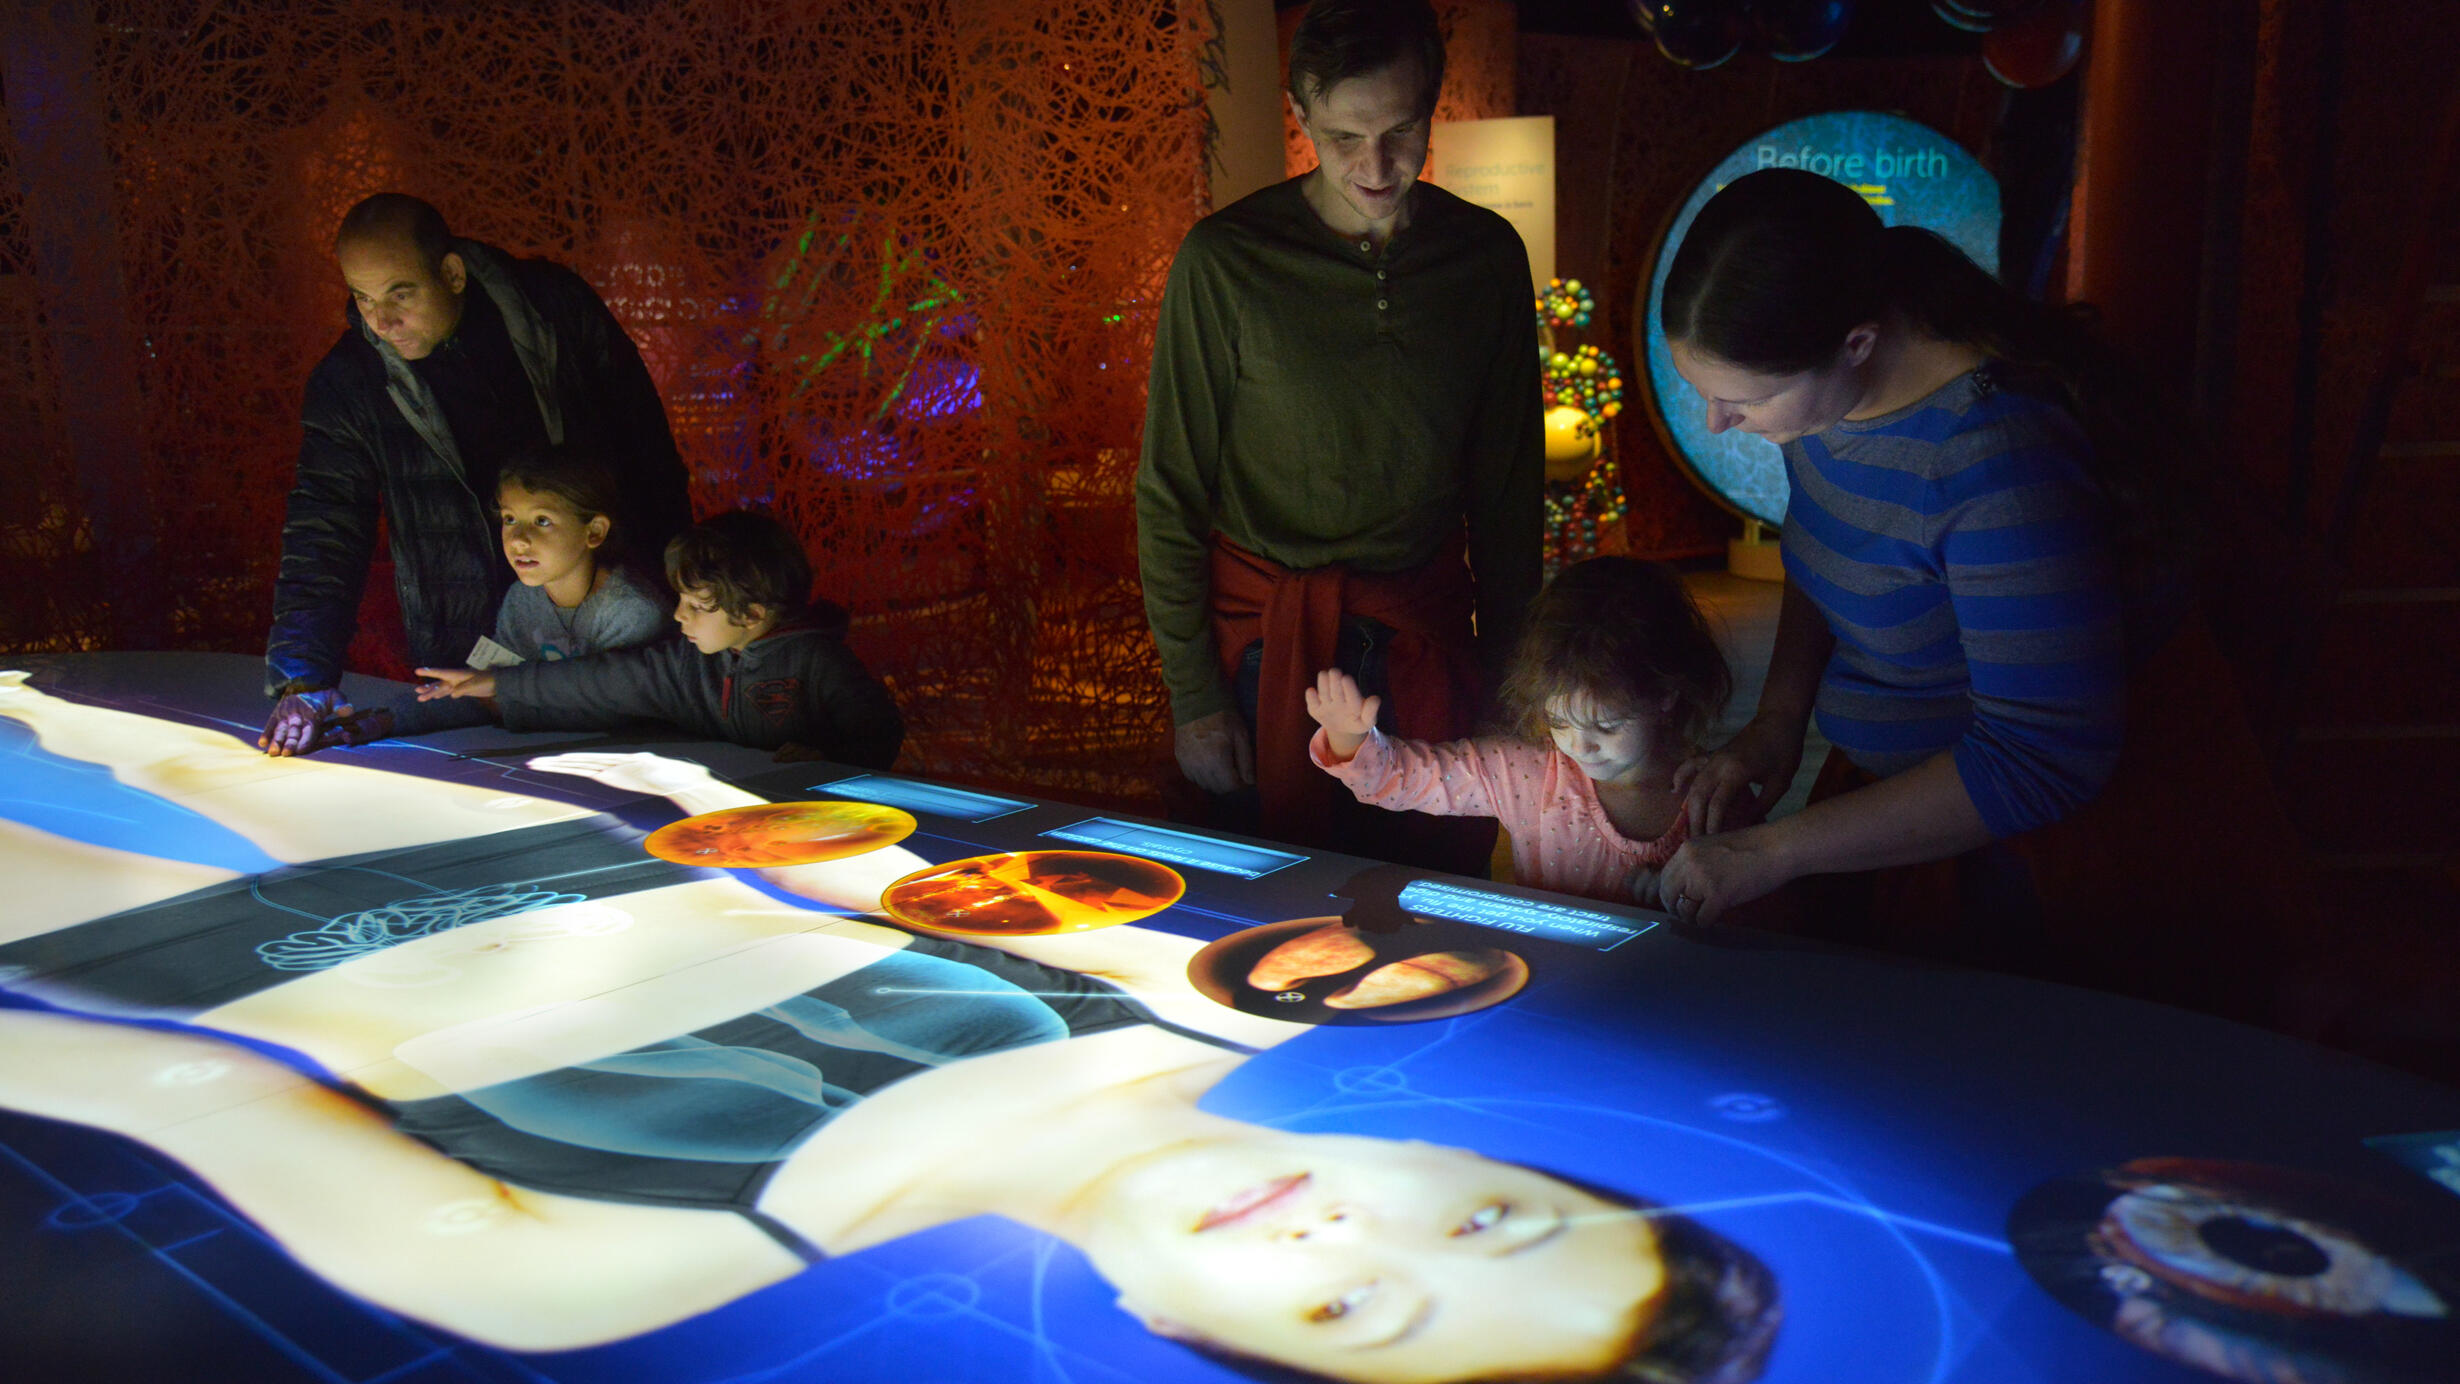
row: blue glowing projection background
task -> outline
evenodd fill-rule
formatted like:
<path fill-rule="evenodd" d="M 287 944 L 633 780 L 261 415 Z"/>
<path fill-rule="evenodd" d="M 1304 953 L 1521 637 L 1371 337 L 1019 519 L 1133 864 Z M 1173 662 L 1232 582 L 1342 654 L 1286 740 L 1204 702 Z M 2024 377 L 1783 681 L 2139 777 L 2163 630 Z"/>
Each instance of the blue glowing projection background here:
<path fill-rule="evenodd" d="M 0 1370 L 12 1377 L 375 1381 L 1237 1380 L 1240 1368 L 1174 1337 L 1302 1359 L 1331 1379 L 1431 1378 L 1471 1360 L 1495 1373 L 1596 1356 L 1681 1298 L 1694 1319 L 1673 1350 L 1766 1361 L 1715 1378 L 1895 1384 L 2209 1379 L 2178 1360 L 2234 1361 L 2232 1378 L 2409 1381 L 2450 1377 L 2460 1095 L 2166 1009 L 1732 934 L 1686 934 L 1652 914 L 1245 842 L 1003 794 L 683 744 L 640 755 L 490 731 L 283 762 L 254 754 L 249 660 L 133 663 L 134 681 L 101 657 L 47 663 L 29 688 L 0 678 L 0 839 L 14 880 L 1 938 L 0 1112 Z M 760 799 L 871 803 L 912 817 L 909 836 L 842 859 L 752 871 L 656 861 L 639 844 L 663 823 Z M 976 928 L 913 941 L 883 918 Z"/>
<path fill-rule="evenodd" d="M 1747 173 L 1770 167 L 1803 168 L 1851 186 L 1870 202 L 1886 225 L 1914 224 L 1939 232 L 1991 273 L 1997 271 L 2000 201 L 1996 180 L 1957 142 L 1909 118 L 1877 111 L 1831 112 L 1790 122 L 1742 144 L 1704 177 L 1679 209 L 1662 242 L 1642 306 L 1648 381 L 1658 415 L 1680 463 L 1713 496 L 1738 514 L 1774 525 L 1783 522 L 1788 492 L 1781 455 L 1774 443 L 1738 432 L 1709 433 L 1698 397 L 1674 370 L 1659 321 L 1663 285 L 1676 248 L 1701 208 L 1724 186 Z"/>

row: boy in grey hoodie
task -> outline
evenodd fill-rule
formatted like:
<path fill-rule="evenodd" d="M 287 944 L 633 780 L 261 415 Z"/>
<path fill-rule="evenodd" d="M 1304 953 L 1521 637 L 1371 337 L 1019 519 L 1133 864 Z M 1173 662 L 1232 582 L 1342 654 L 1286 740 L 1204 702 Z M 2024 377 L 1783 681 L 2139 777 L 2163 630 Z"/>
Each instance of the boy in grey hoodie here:
<path fill-rule="evenodd" d="M 847 615 L 831 602 L 811 599 L 811 564 L 796 538 L 773 518 L 748 510 L 714 516 L 672 540 L 664 556 L 669 583 L 681 594 L 674 615 L 686 639 L 559 662 L 529 662 L 490 671 L 422 668 L 421 699 L 492 697 L 505 726 L 512 730 L 603 729 L 637 717 L 662 720 L 693 734 L 781 752 L 780 758 L 810 757 L 870 768 L 889 768 L 902 745 L 903 722 L 891 696 L 843 643 Z"/>

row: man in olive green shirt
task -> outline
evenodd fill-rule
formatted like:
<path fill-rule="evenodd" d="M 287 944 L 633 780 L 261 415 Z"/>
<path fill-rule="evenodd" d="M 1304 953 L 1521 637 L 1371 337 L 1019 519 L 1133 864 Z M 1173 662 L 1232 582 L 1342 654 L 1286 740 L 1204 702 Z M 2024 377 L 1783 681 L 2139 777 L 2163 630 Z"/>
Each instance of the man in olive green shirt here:
<path fill-rule="evenodd" d="M 1280 651 L 1230 645 L 1219 575 L 1224 553 L 1256 558 L 1275 579 L 1332 572 L 1359 583 L 1393 573 L 1403 583 L 1450 591 L 1464 534 L 1474 592 L 1478 684 L 1451 715 L 1450 735 L 1470 731 L 1463 703 L 1492 688 L 1540 577 L 1543 439 L 1536 334 L 1524 248 L 1506 220 L 1417 179 L 1442 70 L 1442 44 L 1423 0 L 1317 0 L 1293 43 L 1289 97 L 1321 160 L 1314 172 L 1257 193 L 1199 222 L 1186 237 L 1170 272 L 1156 344 L 1137 493 L 1143 591 L 1174 710 L 1176 759 L 1191 782 L 1215 795 L 1265 780 L 1263 834 L 1299 839 L 1273 802 L 1274 755 L 1290 755 L 1270 727 L 1306 721 L 1298 690 L 1249 673 Z M 1337 663 L 1406 660 L 1412 630 L 1355 617 L 1358 602 L 1343 596 Z M 1386 694 L 1386 726 L 1405 714 L 1424 688 L 1395 685 Z M 1436 863 L 1455 870 L 1485 867 L 1452 851 Z M 1355 841 L 1301 841 L 1357 850 Z"/>

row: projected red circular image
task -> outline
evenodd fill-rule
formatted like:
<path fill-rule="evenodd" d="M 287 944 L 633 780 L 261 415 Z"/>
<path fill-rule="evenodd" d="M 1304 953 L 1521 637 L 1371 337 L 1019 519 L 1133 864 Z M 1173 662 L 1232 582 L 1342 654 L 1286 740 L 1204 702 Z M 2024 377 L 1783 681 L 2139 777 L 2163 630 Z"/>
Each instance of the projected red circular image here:
<path fill-rule="evenodd" d="M 1175 871 L 1146 859 L 1106 852 L 1045 850 L 986 855 L 949 862 L 907 875 L 890 885 L 881 896 L 884 909 L 896 920 L 934 931 L 988 935 L 1021 935 L 1085 931 L 1144 919 L 1170 906 L 1184 894 L 1184 881 Z"/>
<path fill-rule="evenodd" d="M 826 862 L 864 854 L 905 839 L 916 828 L 916 819 L 902 810 L 869 803 L 836 801 L 755 804 L 704 813 L 658 828 L 643 843 L 651 855 L 679 864 L 722 867 L 766 867 Z"/>
<path fill-rule="evenodd" d="M 1423 918 L 1395 932 L 1369 932 L 1349 927 L 1341 919 L 1317 917 L 1247 928 L 1211 943 L 1190 960 L 1189 982 L 1211 999 L 1242 1012 L 1289 1021 L 1322 1024 L 1387 1024 L 1453 1017 L 1501 1003 L 1524 987 L 1531 972 L 1520 955 L 1491 945 L 1492 934 L 1465 923 Z"/>

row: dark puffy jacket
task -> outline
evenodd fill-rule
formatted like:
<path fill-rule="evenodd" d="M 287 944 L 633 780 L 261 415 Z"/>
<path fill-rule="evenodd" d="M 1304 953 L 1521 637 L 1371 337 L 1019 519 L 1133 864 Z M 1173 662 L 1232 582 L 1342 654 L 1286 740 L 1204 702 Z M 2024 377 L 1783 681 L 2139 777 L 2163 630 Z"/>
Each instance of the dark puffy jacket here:
<path fill-rule="evenodd" d="M 400 608 L 414 666 L 460 665 L 477 637 L 490 631 L 511 573 L 501 554 L 494 496 L 473 492 L 441 409 L 406 361 L 365 327 L 353 305 L 346 330 L 308 380 L 303 408 L 304 437 L 285 523 L 267 658 L 268 694 L 337 685 L 375 546 L 380 512 L 388 526 Z M 465 292 L 486 292 L 499 308 L 551 439 L 590 449 L 613 465 L 627 506 L 630 551 L 651 556 L 691 520 L 688 484 L 660 399 L 635 346 L 591 287 L 574 272 L 544 259 L 516 260 L 476 241 L 454 243 L 470 272 Z"/>
<path fill-rule="evenodd" d="M 903 740 L 903 722 L 891 695 L 843 643 L 844 613 L 825 603 L 743 647 L 709 656 L 683 639 L 556 662 L 528 662 L 495 670 L 498 709 L 505 727 L 518 731 L 608 729 L 643 718 L 665 721 L 692 734 L 770 750 L 796 743 L 840 764 L 887 769 L 897 757 Z"/>

